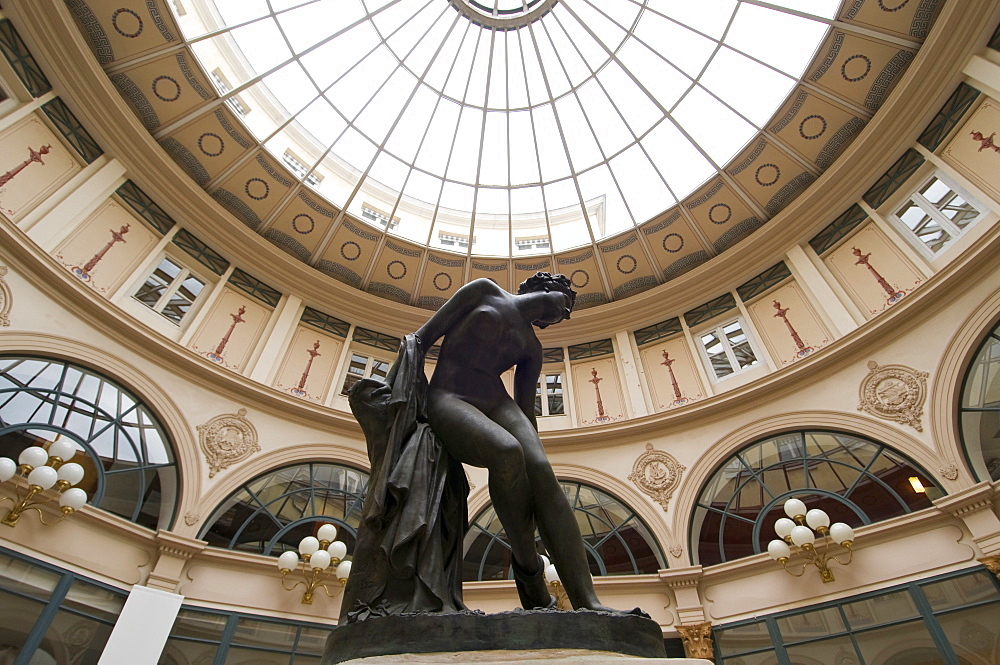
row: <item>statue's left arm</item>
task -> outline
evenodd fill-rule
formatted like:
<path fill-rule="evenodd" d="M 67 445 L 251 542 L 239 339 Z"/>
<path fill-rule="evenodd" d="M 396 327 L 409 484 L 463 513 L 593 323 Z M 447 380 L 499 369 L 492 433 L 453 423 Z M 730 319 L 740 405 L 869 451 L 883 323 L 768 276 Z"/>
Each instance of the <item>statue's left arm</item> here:
<path fill-rule="evenodd" d="M 516 365 L 514 379 L 514 398 L 516 403 L 537 431 L 537 423 L 535 411 L 535 398 L 542 365 L 540 347 L 537 353 L 533 353 L 527 358 Z"/>

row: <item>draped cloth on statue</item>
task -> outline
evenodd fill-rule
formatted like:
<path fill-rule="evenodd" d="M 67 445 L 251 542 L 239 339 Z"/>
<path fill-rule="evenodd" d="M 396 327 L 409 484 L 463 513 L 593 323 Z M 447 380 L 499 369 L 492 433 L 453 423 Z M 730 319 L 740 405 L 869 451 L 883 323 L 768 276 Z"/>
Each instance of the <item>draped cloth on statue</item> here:
<path fill-rule="evenodd" d="M 425 420 L 427 382 L 423 369 L 424 351 L 417 336 L 410 334 L 401 343 L 399 354 L 385 381 L 364 378 L 349 389 L 350 406 L 365 434 L 372 470 L 354 550 L 353 567 L 343 596 L 340 623 L 362 620 L 372 616 L 420 612 L 452 612 L 466 609 L 462 601 L 461 572 L 463 539 L 468 528 L 467 501 L 469 486 L 462 465 L 450 457 Z"/>

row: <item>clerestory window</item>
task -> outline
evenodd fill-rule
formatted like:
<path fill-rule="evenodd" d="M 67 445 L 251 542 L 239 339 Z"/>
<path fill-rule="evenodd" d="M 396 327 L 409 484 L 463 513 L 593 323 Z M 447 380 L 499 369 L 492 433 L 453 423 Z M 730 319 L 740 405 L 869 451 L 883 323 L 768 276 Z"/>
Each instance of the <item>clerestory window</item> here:
<path fill-rule="evenodd" d="M 181 264 L 168 257 L 164 257 L 158 265 L 147 277 L 132 297 L 178 326 L 191 310 L 195 302 L 205 289 L 206 281 L 197 276 Z"/>
<path fill-rule="evenodd" d="M 958 188 L 947 181 L 939 174 L 934 174 L 922 182 L 892 214 L 891 218 L 903 226 L 905 230 L 924 250 L 932 255 L 936 254 L 964 232 L 967 227 L 985 214 L 985 207 L 964 194 Z"/>

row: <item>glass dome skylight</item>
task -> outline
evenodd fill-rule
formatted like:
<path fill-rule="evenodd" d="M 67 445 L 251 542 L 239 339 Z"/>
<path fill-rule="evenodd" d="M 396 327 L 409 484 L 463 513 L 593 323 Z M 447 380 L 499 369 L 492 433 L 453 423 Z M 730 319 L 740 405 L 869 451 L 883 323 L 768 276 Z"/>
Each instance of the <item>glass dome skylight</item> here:
<path fill-rule="evenodd" d="M 307 185 L 352 215 L 416 243 L 483 256 L 520 256 L 561 251 L 619 233 L 666 210 L 718 171 L 760 130 L 798 82 L 840 5 L 839 0 L 701 0 L 697 3 L 662 0 L 198 0 L 177 17 L 188 42 L 228 103 L 261 143 Z"/>

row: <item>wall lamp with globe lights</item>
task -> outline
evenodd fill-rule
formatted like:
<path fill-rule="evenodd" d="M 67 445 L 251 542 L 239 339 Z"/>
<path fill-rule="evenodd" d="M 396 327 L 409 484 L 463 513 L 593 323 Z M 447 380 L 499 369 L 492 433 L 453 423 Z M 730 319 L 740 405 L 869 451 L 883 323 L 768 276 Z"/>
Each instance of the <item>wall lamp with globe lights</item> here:
<path fill-rule="evenodd" d="M 317 536 L 307 536 L 300 541 L 297 551 L 286 551 L 278 557 L 277 565 L 282 577 L 282 586 L 290 592 L 300 586 L 306 587 L 300 603 L 305 604 L 312 604 L 315 591 L 321 587 L 332 599 L 336 594 L 330 592 L 328 584 L 339 580 L 341 590 L 346 583 L 351 570 L 352 562 L 343 560 L 347 553 L 346 543 L 336 541 L 337 529 L 333 524 L 324 524 L 318 528 Z M 293 571 L 298 571 L 303 579 L 291 581 L 287 578 Z"/>
<path fill-rule="evenodd" d="M 0 521 L 4 525 L 14 527 L 23 513 L 29 510 L 36 511 L 39 521 L 46 525 L 52 525 L 78 510 L 87 502 L 88 496 L 84 490 L 74 486 L 83 481 L 84 469 L 80 464 L 68 462 L 77 452 L 74 444 L 67 440 L 58 438 L 49 444 L 48 449 L 38 446 L 30 446 L 21 452 L 16 463 L 10 458 L 0 456 L 0 484 L 13 482 L 14 496 L 0 496 L 0 503 L 9 501 L 14 505 Z M 46 522 L 42 515 L 41 506 L 57 499 L 62 513 L 57 522 Z"/>
<path fill-rule="evenodd" d="M 797 498 L 791 498 L 784 502 L 784 512 L 788 515 L 775 521 L 774 530 L 781 540 L 775 539 L 768 544 L 768 554 L 790 574 L 799 577 L 803 575 L 807 566 L 812 565 L 817 568 L 824 583 L 834 581 L 834 575 L 827 565 L 830 560 L 846 566 L 851 563 L 853 556 L 854 533 L 852 528 L 846 524 L 838 522 L 831 525 L 827 513 L 819 509 L 807 510 L 805 503 Z M 836 557 L 830 555 L 831 541 L 839 545 L 847 551 L 847 560 L 843 561 Z M 789 568 L 788 564 L 793 555 L 798 555 L 799 559 L 792 565 L 803 564 L 797 573 Z M 816 546 L 817 532 L 823 539 L 822 551 Z"/>

